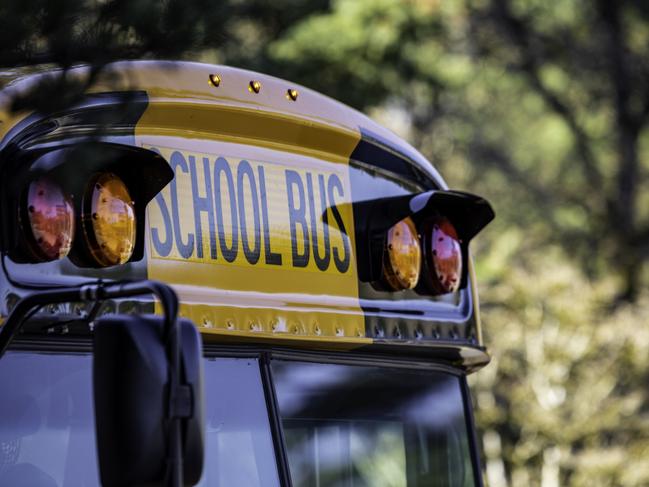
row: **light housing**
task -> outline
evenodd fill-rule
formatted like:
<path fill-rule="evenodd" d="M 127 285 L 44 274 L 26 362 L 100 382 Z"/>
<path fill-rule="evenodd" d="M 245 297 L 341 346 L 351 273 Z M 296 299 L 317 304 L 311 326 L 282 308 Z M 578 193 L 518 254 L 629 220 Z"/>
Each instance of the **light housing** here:
<path fill-rule="evenodd" d="M 414 223 L 410 217 L 406 217 L 390 228 L 387 232 L 383 263 L 383 277 L 388 286 L 395 291 L 414 288 L 419 280 L 421 265 L 421 247 Z"/>
<path fill-rule="evenodd" d="M 98 174 L 91 178 L 83 197 L 83 211 L 82 220 L 84 235 L 86 239 L 88 251 L 97 264 L 104 267 L 122 264 L 128 262 L 134 251 L 136 239 L 136 227 L 135 204 L 126 185 L 119 176 L 113 173 L 106 172 Z"/>
<path fill-rule="evenodd" d="M 35 259 L 42 262 L 56 260 L 67 256 L 72 246 L 75 227 L 75 216 L 73 202 L 71 196 L 64 191 L 59 184 L 46 177 L 42 177 L 32 181 L 26 188 L 20 209 L 19 218 L 26 241 L 28 250 L 32 253 Z"/>
<path fill-rule="evenodd" d="M 465 287 L 468 280 L 467 268 L 469 243 L 495 216 L 492 206 L 481 197 L 469 193 L 447 190 L 431 190 L 424 192 L 358 202 L 353 205 L 355 228 L 357 266 L 359 281 L 372 284 L 376 291 L 401 290 L 390 282 L 386 274 L 386 253 L 390 231 L 397 224 L 407 218 L 413 222 L 422 248 L 422 265 L 419 280 L 413 289 L 416 293 L 425 296 L 433 296 L 454 292 Z M 433 251 L 442 253 L 439 258 L 433 259 Z M 434 233 L 439 240 L 433 245 Z M 401 286 L 403 290 L 410 288 Z"/>

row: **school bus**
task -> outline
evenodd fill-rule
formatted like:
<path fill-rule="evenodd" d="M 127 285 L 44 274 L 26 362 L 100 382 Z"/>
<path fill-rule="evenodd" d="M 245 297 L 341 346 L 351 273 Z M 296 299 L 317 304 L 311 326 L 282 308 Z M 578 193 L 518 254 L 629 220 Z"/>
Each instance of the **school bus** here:
<path fill-rule="evenodd" d="M 494 216 L 490 203 L 475 195 L 449 189 L 432 164 L 403 140 L 355 110 L 311 90 L 280 79 L 235 68 L 183 62 L 123 62 L 111 66 L 80 103 L 56 113 L 13 113 L 10 102 L 52 73 L 1 73 L 4 87 L 0 94 L 1 271 L 0 289 L 0 485 L 61 486 L 120 485 L 280 486 L 482 486 L 479 454 L 466 376 L 490 362 L 483 340 L 469 243 Z M 67 76 L 88 76 L 82 66 Z"/>

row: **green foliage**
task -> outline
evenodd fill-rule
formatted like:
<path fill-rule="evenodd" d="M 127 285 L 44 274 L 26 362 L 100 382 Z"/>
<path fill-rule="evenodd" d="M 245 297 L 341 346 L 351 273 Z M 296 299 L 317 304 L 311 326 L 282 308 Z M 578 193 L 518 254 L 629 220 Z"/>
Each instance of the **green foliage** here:
<path fill-rule="evenodd" d="M 493 202 L 499 217 L 475 243 L 487 339 L 494 356 L 493 363 L 474 377 L 479 426 L 482 432 L 488 480 L 493 485 L 647 485 L 649 474 L 646 459 L 649 452 L 649 338 L 645 325 L 649 317 L 646 264 L 649 254 L 648 166 L 649 64 L 645 58 L 649 27 L 648 9 L 640 2 L 503 0 L 461 1 L 337 0 L 328 10 L 305 17 L 283 32 L 264 51 L 266 67 L 276 75 L 296 80 L 369 112 L 410 139 L 438 167 L 452 185 L 485 195 Z"/>
<path fill-rule="evenodd" d="M 285 31 L 266 51 L 276 74 L 295 79 L 364 110 L 373 110 L 388 103 L 407 112 L 412 119 L 412 141 L 444 171 L 451 175 L 451 182 L 493 196 L 501 217 L 533 228 L 531 234 L 541 242 L 559 244 L 577 259 L 590 277 L 615 273 L 619 279 L 618 299 L 632 301 L 640 290 L 649 247 L 649 212 L 642 203 L 648 168 L 638 150 L 649 116 L 649 66 L 643 51 L 649 23 L 646 9 L 636 2 L 584 4 L 575 0 L 552 2 L 491 0 L 482 2 L 466 2 L 337 0 L 329 11 L 307 17 Z"/>
<path fill-rule="evenodd" d="M 615 282 L 611 279 L 588 280 L 574 263 L 567 260 L 558 248 L 546 247 L 523 258 L 517 257 L 524 244 L 524 237 L 514 229 L 502 234 L 487 251 L 483 252 L 479 272 L 488 279 L 482 287 L 483 318 L 486 323 L 486 340 L 493 354 L 492 364 L 472 378 L 478 422 L 484 432 L 487 475 L 491 485 L 505 485 L 498 465 L 504 466 L 512 485 L 542 485 L 542 481 L 555 485 L 646 485 L 649 481 L 649 466 L 646 461 L 649 451 L 647 397 L 646 385 L 649 380 L 649 332 L 644 324 L 649 320 L 649 296 L 644 296 L 636 305 L 623 305 L 608 313 L 605 305 L 615 293 Z M 551 458 L 556 463 L 558 484 L 553 483 L 547 468 Z"/>

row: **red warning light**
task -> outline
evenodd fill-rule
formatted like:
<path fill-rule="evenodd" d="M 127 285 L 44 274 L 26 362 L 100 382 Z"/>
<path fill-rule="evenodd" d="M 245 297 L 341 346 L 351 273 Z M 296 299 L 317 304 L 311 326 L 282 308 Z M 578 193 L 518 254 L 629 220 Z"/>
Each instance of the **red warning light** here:
<path fill-rule="evenodd" d="M 74 211 L 71 197 L 65 193 L 59 185 L 45 177 L 32 182 L 29 186 L 23 210 L 26 215 L 22 220 L 29 223 L 28 228 L 24 228 L 30 248 L 38 259 L 42 261 L 49 261 L 65 257 L 70 251 L 74 234 Z"/>
<path fill-rule="evenodd" d="M 463 263 L 461 244 L 454 226 L 445 217 L 438 217 L 429 225 L 425 241 L 425 252 L 429 275 L 430 286 L 435 293 L 442 294 L 454 292 L 458 290 L 461 284 Z"/>

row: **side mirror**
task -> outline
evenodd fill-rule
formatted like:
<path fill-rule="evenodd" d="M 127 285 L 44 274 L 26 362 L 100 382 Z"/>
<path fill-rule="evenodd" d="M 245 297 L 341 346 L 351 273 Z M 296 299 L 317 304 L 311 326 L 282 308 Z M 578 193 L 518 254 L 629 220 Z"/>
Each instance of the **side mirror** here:
<path fill-rule="evenodd" d="M 97 445 L 102 486 L 149 485 L 162 485 L 168 475 L 170 406 L 169 397 L 169 381 L 170 367 L 163 332 L 163 317 L 150 315 L 115 315 L 96 320 L 94 334 L 93 387 Z M 204 410 L 201 337 L 195 326 L 188 320 L 179 319 L 176 325 L 180 327 L 181 345 L 180 383 L 185 394 L 176 400 L 175 409 L 183 411 L 181 423 L 181 442 L 184 485 L 196 485 L 201 479 L 204 455 Z"/>

